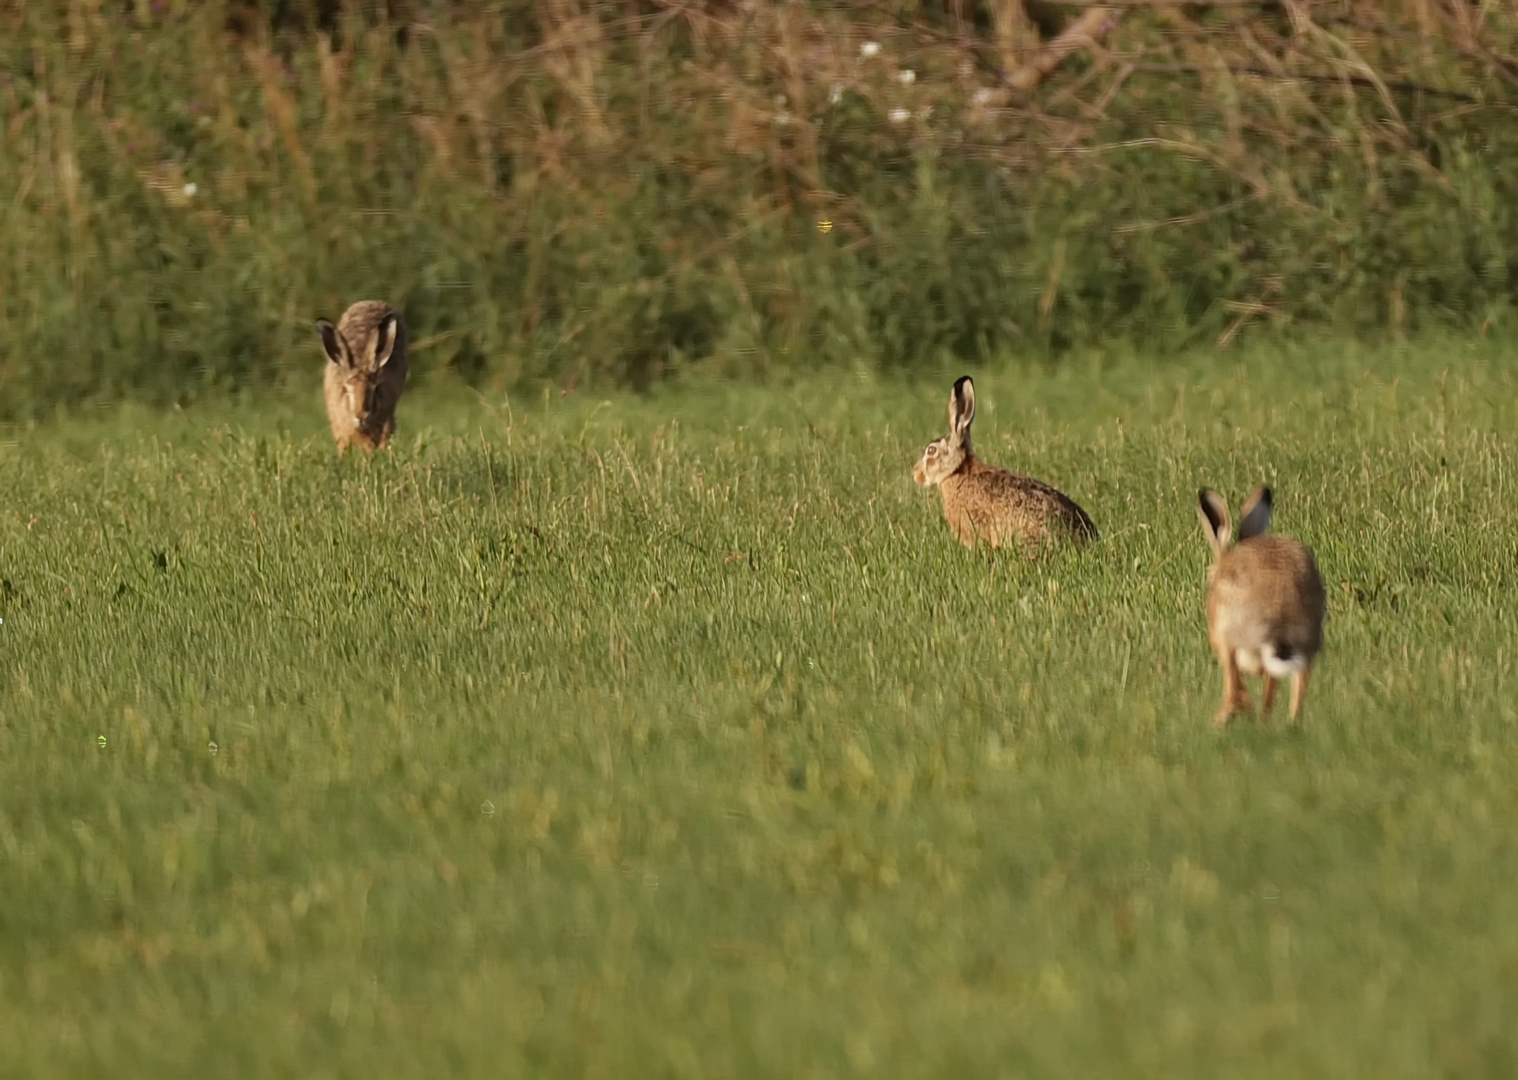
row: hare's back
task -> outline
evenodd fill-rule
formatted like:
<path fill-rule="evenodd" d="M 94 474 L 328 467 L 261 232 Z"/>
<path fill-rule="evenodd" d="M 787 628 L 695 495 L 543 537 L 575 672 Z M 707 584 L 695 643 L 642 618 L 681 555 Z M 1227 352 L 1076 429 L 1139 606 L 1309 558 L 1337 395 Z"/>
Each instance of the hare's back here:
<path fill-rule="evenodd" d="M 358 355 L 364 355 L 371 340 L 388 317 L 395 319 L 395 341 L 389 361 L 385 366 L 385 382 L 403 381 L 408 364 L 408 336 L 405 321 L 401 313 L 387 302 L 370 300 L 355 302 L 344 312 L 339 322 L 339 331 Z"/>
<path fill-rule="evenodd" d="M 403 324 L 400 313 L 388 302 L 373 300 L 356 301 L 345 310 L 339 320 L 338 328 L 341 334 L 351 342 L 366 340 L 372 335 L 387 316 L 395 316 L 397 322 Z"/>
<path fill-rule="evenodd" d="M 1059 490 L 1036 479 L 996 468 L 982 466 L 971 473 L 971 479 L 992 514 L 1009 522 L 1026 535 L 1040 536 L 1052 533 L 1067 534 L 1079 540 L 1095 539 L 1097 531 L 1093 521 L 1080 506 Z"/>
<path fill-rule="evenodd" d="M 1213 588 L 1217 604 L 1249 609 L 1256 618 L 1273 627 L 1296 626 L 1315 635 L 1324 615 L 1326 600 L 1323 584 L 1311 550 L 1293 537 L 1268 533 L 1240 542 L 1224 556 L 1215 573 Z"/>

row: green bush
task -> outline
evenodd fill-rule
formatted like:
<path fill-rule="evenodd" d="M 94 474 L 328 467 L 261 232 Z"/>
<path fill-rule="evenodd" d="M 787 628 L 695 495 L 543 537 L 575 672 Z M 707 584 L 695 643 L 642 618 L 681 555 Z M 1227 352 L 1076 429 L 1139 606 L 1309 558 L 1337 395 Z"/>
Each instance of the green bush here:
<path fill-rule="evenodd" d="M 496 386 L 572 378 L 647 384 L 696 364 L 739 375 L 856 361 L 888 366 L 1014 352 L 1040 356 L 1117 339 L 1150 351 L 1309 327 L 1360 336 L 1501 321 L 1518 278 L 1518 125 L 1513 124 L 1518 15 L 1493 9 L 1482 23 L 1463 5 L 1340 4 L 1294 26 L 1272 7 L 1128 10 L 1094 50 L 1076 52 L 1029 94 L 1007 89 L 1005 77 L 1062 27 L 1063 9 L 1000 4 L 618 4 L 580 0 L 353 3 L 284 1 L 113 3 L 12 4 L 0 17 L 0 415 L 131 394 L 161 401 L 309 376 L 320 359 L 310 322 L 360 297 L 386 297 L 406 310 L 422 377 L 444 368 Z"/>

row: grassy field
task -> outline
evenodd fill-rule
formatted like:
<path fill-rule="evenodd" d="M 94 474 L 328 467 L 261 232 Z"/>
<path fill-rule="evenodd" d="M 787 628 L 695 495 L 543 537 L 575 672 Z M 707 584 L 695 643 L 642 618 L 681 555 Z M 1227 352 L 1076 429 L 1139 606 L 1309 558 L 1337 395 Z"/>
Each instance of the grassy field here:
<path fill-rule="evenodd" d="M 62 419 L 0 434 L 0 1074 L 20 1077 L 819 1076 L 1506 1077 L 1518 1072 L 1518 707 L 1514 703 L 1518 378 L 1502 349 L 1457 341 L 1377 350 L 1304 350 L 1154 364 L 1136 356 L 977 372 L 981 455 L 1059 484 L 1095 516 L 1102 543 L 1037 565 L 969 553 L 950 539 L 935 494 L 914 489 L 908 471 L 922 444 L 943 431 L 950 370 L 904 382 L 848 373 L 762 387 L 678 386 L 603 400 L 582 391 L 486 400 L 443 384 L 403 401 L 394 452 L 337 462 L 320 414 L 316 372 L 303 397 Z M 1203 483 L 1237 501 L 1259 480 L 1276 486 L 1276 527 L 1314 546 L 1330 592 L 1327 642 L 1299 730 L 1247 722 L 1212 731 L 1221 682 L 1202 625 L 1205 548 L 1193 503 Z"/>

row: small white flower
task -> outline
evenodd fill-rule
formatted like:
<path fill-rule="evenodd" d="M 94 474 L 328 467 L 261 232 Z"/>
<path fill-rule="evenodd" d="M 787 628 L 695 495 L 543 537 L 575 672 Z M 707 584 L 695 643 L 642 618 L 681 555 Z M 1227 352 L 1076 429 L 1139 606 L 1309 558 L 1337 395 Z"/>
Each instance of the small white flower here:
<path fill-rule="evenodd" d="M 192 198 L 196 195 L 198 188 L 194 182 L 189 182 L 184 185 L 183 191 L 185 198 Z"/>
<path fill-rule="evenodd" d="M 879 43 L 875 41 L 866 41 L 861 44 L 860 49 L 860 55 L 864 58 L 868 59 L 876 56 L 880 53 L 881 47 Z"/>
<path fill-rule="evenodd" d="M 775 114 L 773 118 L 773 123 L 778 127 L 787 127 L 791 122 L 791 118 L 788 112 L 782 111 Z"/>
<path fill-rule="evenodd" d="M 990 103 L 995 93 L 989 88 L 982 87 L 976 90 L 972 98 L 975 105 L 983 107 Z"/>
<path fill-rule="evenodd" d="M 913 84 L 916 78 L 915 72 L 911 69 L 902 69 L 898 74 L 898 78 L 902 85 L 909 86 Z"/>
<path fill-rule="evenodd" d="M 898 107 L 891 110 L 888 115 L 890 121 L 895 124 L 900 124 L 905 122 L 909 119 L 911 114 L 907 109 Z"/>
<path fill-rule="evenodd" d="M 844 92 L 844 85 L 840 82 L 835 82 L 831 88 L 829 93 L 828 100 L 830 105 L 834 105 L 838 104 L 842 97 Z"/>

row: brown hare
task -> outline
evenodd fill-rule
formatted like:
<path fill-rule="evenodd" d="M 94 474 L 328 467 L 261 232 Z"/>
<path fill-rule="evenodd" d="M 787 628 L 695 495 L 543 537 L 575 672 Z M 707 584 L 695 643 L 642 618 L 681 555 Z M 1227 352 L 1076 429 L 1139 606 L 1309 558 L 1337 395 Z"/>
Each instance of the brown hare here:
<path fill-rule="evenodd" d="M 1210 642 L 1224 671 L 1223 703 L 1213 722 L 1224 726 L 1233 713 L 1251 708 L 1240 674 L 1263 674 L 1263 715 L 1269 718 L 1279 678 L 1291 678 L 1290 720 L 1297 723 L 1314 660 L 1321 647 L 1326 600 L 1324 587 L 1311 550 L 1294 538 L 1266 533 L 1272 512 L 1271 488 L 1259 485 L 1242 506 L 1237 545 L 1232 544 L 1232 523 L 1226 504 L 1216 492 L 1200 489 L 1197 510 L 1213 553 L 1206 599 L 1206 613 Z"/>
<path fill-rule="evenodd" d="M 400 314 L 388 304 L 380 301 L 359 301 L 347 308 L 336 326 L 323 317 L 315 322 L 328 360 L 324 380 L 325 404 L 340 457 L 352 443 L 368 452 L 387 445 L 394 430 L 396 406 L 404 388 L 408 367 L 406 328 Z"/>
<path fill-rule="evenodd" d="M 1039 481 L 987 465 L 976 458 L 971 448 L 970 429 L 976 412 L 973 379 L 964 375 L 955 382 L 949 400 L 949 434 L 928 444 L 912 471 L 918 485 L 940 487 L 945 517 L 954 535 L 972 549 L 978 537 L 987 540 L 993 549 L 1017 541 L 1030 548 L 1049 542 L 1069 541 L 1078 544 L 1098 538 L 1097 528 L 1087 513 L 1063 493 Z"/>

